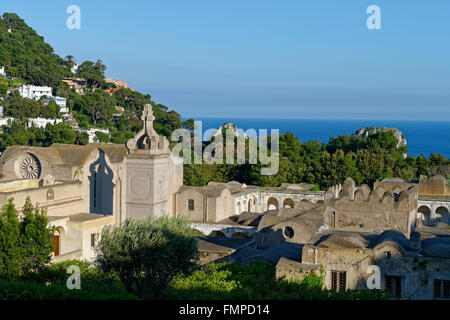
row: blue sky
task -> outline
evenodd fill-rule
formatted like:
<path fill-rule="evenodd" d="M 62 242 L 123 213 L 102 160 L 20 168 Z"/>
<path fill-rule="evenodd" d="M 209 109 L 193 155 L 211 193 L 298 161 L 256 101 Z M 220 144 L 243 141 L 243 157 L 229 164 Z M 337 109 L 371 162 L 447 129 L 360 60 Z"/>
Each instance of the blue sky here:
<path fill-rule="evenodd" d="M 320 118 L 402 120 L 450 120 L 450 0 L 416 1 L 349 0 L 345 1 L 326 0 L 308 1 L 223 0 L 161 1 L 48 0 L 42 1 L 3 1 L 2 12 L 16 12 L 52 45 L 57 53 L 63 57 L 71 53 L 78 61 L 102 59 L 107 66 L 107 76 L 125 81 L 132 87 L 144 93 L 150 93 L 155 101 L 167 105 L 186 117 Z M 66 29 L 66 8 L 74 3 L 81 8 L 81 30 Z M 381 30 L 367 30 L 367 6 L 377 4 L 381 9 Z"/>

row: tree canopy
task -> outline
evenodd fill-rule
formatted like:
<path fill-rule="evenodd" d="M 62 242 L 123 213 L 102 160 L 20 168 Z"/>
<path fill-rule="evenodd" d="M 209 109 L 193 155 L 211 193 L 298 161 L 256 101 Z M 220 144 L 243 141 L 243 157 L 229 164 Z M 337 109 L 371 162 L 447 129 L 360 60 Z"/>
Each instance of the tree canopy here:
<path fill-rule="evenodd" d="M 50 262 L 51 254 L 53 251 L 53 228 L 48 226 L 48 220 L 45 209 L 41 210 L 33 206 L 28 196 L 24 205 L 22 218 L 19 219 L 19 215 L 11 198 L 5 206 L 4 204 L 0 218 L 0 279 L 5 280 L 16 280 L 31 271 L 38 271 Z"/>
<path fill-rule="evenodd" d="M 104 272 L 115 272 L 129 291 L 140 297 L 153 299 L 158 298 L 171 280 L 180 272 L 189 273 L 195 266 L 197 255 L 197 242 L 195 234 L 188 221 L 184 219 L 163 217 L 157 218 L 150 217 L 145 220 L 138 220 L 128 219 L 118 227 L 105 227 L 96 250 L 96 256 L 95 265 Z"/>

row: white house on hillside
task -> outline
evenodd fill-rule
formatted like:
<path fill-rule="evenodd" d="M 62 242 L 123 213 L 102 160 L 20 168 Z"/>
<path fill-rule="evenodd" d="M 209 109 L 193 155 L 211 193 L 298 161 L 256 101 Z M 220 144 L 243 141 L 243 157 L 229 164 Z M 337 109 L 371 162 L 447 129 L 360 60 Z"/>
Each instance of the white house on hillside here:
<path fill-rule="evenodd" d="M 38 100 L 42 97 L 44 96 L 48 96 L 48 97 L 52 96 L 52 88 L 44 86 L 25 85 L 21 85 L 23 86 L 19 87 L 19 92 L 22 97 L 32 99 Z"/>
<path fill-rule="evenodd" d="M 66 106 L 66 98 L 57 96 L 47 96 L 44 101 L 48 104 L 50 101 L 54 101 L 60 108 L 60 112 L 63 113 L 68 113 L 69 111 L 67 107 Z"/>
<path fill-rule="evenodd" d="M 2 67 L 0 69 L 0 75 L 2 76 L 6 76 L 5 69 L 6 68 Z"/>
<path fill-rule="evenodd" d="M 89 137 L 89 143 L 93 143 L 98 142 L 98 139 L 96 135 L 96 131 L 101 132 L 105 134 L 110 135 L 110 133 L 108 129 L 93 128 L 91 129 L 78 129 L 78 131 L 83 133 L 87 133 Z"/>
<path fill-rule="evenodd" d="M 40 128 L 45 128 L 47 124 L 57 124 L 62 122 L 62 120 L 60 119 L 56 119 L 38 118 L 30 118 L 28 121 L 28 127 L 34 126 Z"/>

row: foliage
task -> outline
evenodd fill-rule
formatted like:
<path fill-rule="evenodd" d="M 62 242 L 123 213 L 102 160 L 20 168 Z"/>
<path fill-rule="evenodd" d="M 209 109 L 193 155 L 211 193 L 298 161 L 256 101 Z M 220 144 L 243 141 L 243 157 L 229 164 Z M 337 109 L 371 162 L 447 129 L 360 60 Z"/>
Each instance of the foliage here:
<path fill-rule="evenodd" d="M 114 295 L 119 297 L 121 296 L 128 299 L 136 299 L 135 295 L 128 293 L 125 287 L 116 274 L 103 272 L 93 267 L 90 262 L 86 261 L 73 260 L 70 260 L 58 263 L 54 263 L 36 272 L 28 273 L 23 279 L 29 282 L 37 283 L 42 285 L 61 286 L 66 286 L 67 279 L 70 275 L 67 272 L 69 266 L 74 265 L 78 266 L 80 269 L 81 283 L 81 290 L 107 296 Z"/>
<path fill-rule="evenodd" d="M 50 101 L 48 104 L 44 104 L 42 101 L 38 101 L 31 99 L 21 97 L 17 90 L 13 90 L 7 97 L 4 104 L 5 108 L 5 115 L 18 119 L 35 118 L 40 117 L 44 118 L 55 119 L 59 118 L 59 107 L 54 101 Z"/>
<path fill-rule="evenodd" d="M 85 95 L 82 95 L 75 93 L 70 96 L 70 104 L 72 111 L 76 111 L 80 120 L 80 115 L 86 115 L 93 126 L 97 126 L 106 127 L 112 123 L 112 117 L 114 105 L 115 103 L 108 93 L 98 89 L 94 91 L 86 93 Z"/>
<path fill-rule="evenodd" d="M 41 146 L 46 147 L 51 145 L 54 143 L 73 144 L 84 145 L 88 143 L 88 138 L 87 134 L 78 132 L 65 123 L 49 124 L 44 128 L 39 128 L 34 126 L 30 127 L 26 127 L 25 124 L 19 121 L 13 121 L 10 127 L 5 128 L 3 133 L 0 133 L 0 152 L 3 152 L 8 146 L 15 145 Z"/>
<path fill-rule="evenodd" d="M 157 298 L 173 277 L 180 272 L 188 273 L 194 267 L 197 254 L 197 247 L 196 238 L 188 220 L 177 218 L 169 218 L 165 216 L 156 219 L 152 217 L 143 220 L 127 219 L 120 227 L 105 227 L 96 250 L 97 254 L 95 265 L 105 273 L 115 272 L 124 284 L 129 292 L 134 293 L 141 298 L 148 298 L 153 299 Z"/>
<path fill-rule="evenodd" d="M 363 300 L 388 299 L 389 295 L 385 292 L 377 290 L 365 290 L 361 291 L 351 290 L 339 293 L 322 289 L 323 282 L 321 277 L 314 275 L 308 275 L 301 281 L 289 281 L 275 278 L 275 269 L 273 265 L 256 262 L 246 266 L 241 266 L 229 263 L 223 263 L 219 264 L 211 263 L 189 275 L 179 275 L 173 279 L 164 293 L 164 299 L 201 300 L 230 300 L 234 299 L 251 300 L 262 300 L 266 299 L 275 300 L 281 299 L 298 300 Z"/>
<path fill-rule="evenodd" d="M 48 219 L 44 209 L 33 208 L 30 198 L 28 197 L 24 206 L 22 219 L 20 219 L 14 205 L 12 197 L 3 208 L 0 220 L 0 279 L 9 280 L 15 280 L 31 271 L 40 270 L 50 261 L 53 248 L 53 229 L 48 226 Z"/>
<path fill-rule="evenodd" d="M 100 88 L 104 83 L 105 74 L 103 73 L 106 71 L 106 67 L 101 60 L 97 60 L 97 62 L 87 61 L 83 62 L 78 68 L 76 73 L 77 77 L 86 79 L 89 86 L 96 88 Z"/>
<path fill-rule="evenodd" d="M 0 279 L 17 279 L 21 274 L 21 260 L 22 260 L 19 243 L 20 243 L 20 224 L 17 212 L 13 203 L 13 199 L 9 199 L 8 204 L 3 206 L 0 218 Z"/>
<path fill-rule="evenodd" d="M 110 139 L 108 134 L 98 131 L 96 131 L 95 134 L 97 138 L 98 142 L 102 143 L 106 143 L 110 142 Z"/>
<path fill-rule="evenodd" d="M 226 182 L 232 180 L 236 180 L 249 185 L 272 186 L 279 186 L 283 183 L 309 183 L 317 185 L 314 190 L 320 189 L 324 190 L 343 181 L 351 176 L 357 184 L 365 183 L 370 185 L 386 177 L 400 177 L 406 180 L 417 178 L 421 175 L 431 176 L 437 174 L 450 176 L 450 161 L 441 155 L 431 154 L 428 159 L 423 156 L 415 157 L 409 156 L 405 158 L 403 154 L 408 150 L 403 146 L 397 147 L 397 141 L 393 132 L 381 132 L 365 137 L 358 137 L 347 135 L 336 138 L 331 137 L 329 144 L 323 144 L 316 141 L 300 142 L 291 132 L 279 136 L 279 172 L 272 176 L 260 176 L 261 163 L 250 165 L 248 161 L 248 139 L 246 143 L 246 164 L 239 165 L 209 164 L 185 164 L 184 169 L 185 184 L 195 186 L 204 186 L 210 181 Z M 226 146 L 224 146 L 224 158 L 226 153 Z M 206 142 L 202 147 L 206 148 Z"/>
<path fill-rule="evenodd" d="M 5 66 L 6 72 L 9 76 L 21 78 L 26 80 L 30 83 L 37 85 L 44 85 L 56 87 L 64 76 L 70 76 L 71 72 L 62 58 L 55 54 L 53 49 L 49 44 L 45 43 L 43 37 L 40 36 L 21 19 L 15 13 L 4 13 L 2 19 L 0 19 L 0 65 Z"/>
<path fill-rule="evenodd" d="M 10 281 L 0 281 L 0 299 L 3 300 L 80 300 L 134 300 L 136 297 L 125 292 L 120 294 L 112 293 L 103 293 L 94 291 L 78 290 L 69 290 L 66 286 L 60 285 L 55 286 L 53 285 L 49 285 L 33 282 L 26 282 L 18 281 L 14 282 Z"/>
<path fill-rule="evenodd" d="M 48 226 L 48 219 L 45 208 L 40 210 L 38 207 L 33 207 L 33 206 L 29 197 L 28 196 L 23 208 L 23 216 L 20 225 L 20 246 L 22 254 L 24 258 L 22 262 L 22 273 L 25 274 L 33 270 L 38 270 L 50 262 L 52 253 L 54 249 L 53 238 L 53 228 Z"/>

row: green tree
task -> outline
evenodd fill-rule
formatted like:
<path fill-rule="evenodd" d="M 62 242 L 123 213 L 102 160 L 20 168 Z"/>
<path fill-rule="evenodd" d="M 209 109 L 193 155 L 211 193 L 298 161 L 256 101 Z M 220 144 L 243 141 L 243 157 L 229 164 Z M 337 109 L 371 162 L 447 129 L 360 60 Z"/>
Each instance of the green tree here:
<path fill-rule="evenodd" d="M 13 280 L 18 279 L 21 275 L 21 260 L 22 260 L 20 244 L 20 224 L 17 211 L 13 202 L 13 198 L 8 200 L 8 204 L 4 205 L 0 217 L 0 278 L 4 280 Z"/>
<path fill-rule="evenodd" d="M 77 76 L 86 79 L 88 86 L 91 86 L 95 88 L 100 88 L 104 83 L 104 79 L 105 77 L 104 72 L 106 71 L 106 67 L 101 60 L 97 60 L 97 62 L 87 61 L 83 62 L 77 69 Z"/>
<path fill-rule="evenodd" d="M 23 259 L 21 264 L 22 266 L 22 273 L 26 274 L 31 271 L 39 270 L 51 261 L 51 253 L 52 253 L 54 249 L 53 239 L 54 233 L 54 228 L 48 226 L 48 219 L 45 208 L 40 210 L 37 206 L 34 208 L 29 197 L 27 197 L 23 210 L 23 217 L 20 223 L 20 246 Z"/>
<path fill-rule="evenodd" d="M 106 143 L 110 142 L 110 140 L 109 135 L 104 133 L 100 131 L 96 131 L 95 134 L 98 140 L 98 142 L 102 143 Z"/>
<path fill-rule="evenodd" d="M 44 38 L 40 36 L 20 18 L 17 14 L 11 13 L 4 13 L 2 19 L 0 19 L 0 65 L 6 66 L 6 71 L 8 75 L 24 79 L 28 82 L 37 85 L 47 85 L 51 87 L 56 87 L 64 76 L 69 76 L 71 73 L 70 69 L 64 64 L 64 60 L 56 54 L 51 46 L 44 42 Z"/>
<path fill-rule="evenodd" d="M 49 103 L 45 105 L 45 104 L 41 106 L 40 113 L 40 117 L 51 119 L 55 119 L 59 118 L 59 114 L 60 110 L 59 106 L 57 105 L 55 101 L 50 101 Z"/>
<path fill-rule="evenodd" d="M 156 219 L 151 217 L 144 220 L 127 219 L 120 227 L 105 227 L 102 233 L 101 239 L 96 249 L 97 254 L 95 264 L 99 269 L 105 272 L 115 272 L 123 282 L 129 292 L 134 293 L 142 298 L 157 299 L 173 277 L 179 273 L 189 273 L 195 266 L 195 261 L 197 257 L 197 242 L 194 231 L 190 228 L 190 224 L 186 219 L 162 217 Z"/>

